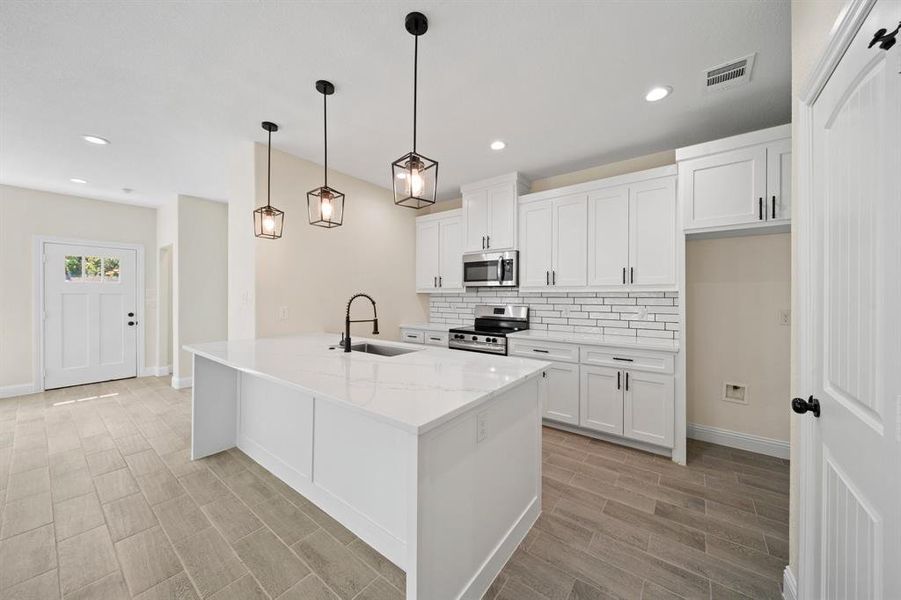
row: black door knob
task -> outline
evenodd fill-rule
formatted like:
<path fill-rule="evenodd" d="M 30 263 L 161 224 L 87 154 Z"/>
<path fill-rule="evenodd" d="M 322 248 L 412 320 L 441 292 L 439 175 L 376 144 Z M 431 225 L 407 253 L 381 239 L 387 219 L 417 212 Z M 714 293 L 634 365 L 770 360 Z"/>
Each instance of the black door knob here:
<path fill-rule="evenodd" d="M 819 417 L 821 412 L 819 401 L 810 394 L 809 400 L 805 400 L 801 398 L 794 398 L 791 403 L 793 412 L 800 414 L 804 414 L 809 411 L 813 413 L 814 417 Z"/>
<path fill-rule="evenodd" d="M 130 312 L 126 315 L 129 317 L 134 317 L 134 313 L 132 312 Z"/>
<path fill-rule="evenodd" d="M 135 322 L 133 321 L 128 321 L 128 325 L 130 326 L 134 326 L 135 324 Z"/>

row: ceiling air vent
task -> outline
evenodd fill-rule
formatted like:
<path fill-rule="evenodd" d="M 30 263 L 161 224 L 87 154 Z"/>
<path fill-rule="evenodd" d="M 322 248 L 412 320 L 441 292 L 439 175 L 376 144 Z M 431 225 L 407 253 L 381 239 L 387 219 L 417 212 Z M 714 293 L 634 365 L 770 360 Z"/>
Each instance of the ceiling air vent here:
<path fill-rule="evenodd" d="M 724 90 L 739 86 L 749 82 L 756 54 L 752 54 L 705 70 L 705 91 Z"/>

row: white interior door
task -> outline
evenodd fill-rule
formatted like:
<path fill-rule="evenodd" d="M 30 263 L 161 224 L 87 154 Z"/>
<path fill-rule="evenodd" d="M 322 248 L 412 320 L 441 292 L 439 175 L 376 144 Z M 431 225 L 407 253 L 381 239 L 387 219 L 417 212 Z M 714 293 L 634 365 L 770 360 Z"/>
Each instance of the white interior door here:
<path fill-rule="evenodd" d="M 137 352 L 136 251 L 131 249 L 52 243 L 45 243 L 43 247 L 44 265 L 44 325 L 43 329 L 44 385 L 47 389 L 137 376 Z"/>
<path fill-rule="evenodd" d="M 896 27 L 901 16 L 898 2 L 877 2 L 812 108 L 812 142 L 809 203 L 809 246 L 798 267 L 809 271 L 808 284 L 801 287 L 801 306 L 810 312 L 802 334 L 806 342 L 801 348 L 803 393 L 818 400 L 821 412 L 818 420 L 810 410 L 801 418 L 803 496 L 802 507 L 800 597 L 804 599 L 901 599 L 901 346 L 901 186 L 898 174 L 901 163 L 901 44 L 890 51 L 866 47 L 878 29 Z M 805 399 L 795 399 L 796 413 L 805 408 Z"/>

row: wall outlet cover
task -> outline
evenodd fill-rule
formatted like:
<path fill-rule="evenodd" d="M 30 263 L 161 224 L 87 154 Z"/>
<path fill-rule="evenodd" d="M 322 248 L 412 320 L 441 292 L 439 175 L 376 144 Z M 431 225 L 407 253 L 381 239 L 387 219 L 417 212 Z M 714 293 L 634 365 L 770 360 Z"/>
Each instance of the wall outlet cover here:
<path fill-rule="evenodd" d="M 288 318 L 288 307 L 286 306 L 281 306 L 278 310 L 278 319 L 281 320 L 287 320 Z"/>
<path fill-rule="evenodd" d="M 791 323 L 791 311 L 786 309 L 787 310 L 779 310 L 779 324 L 785 326 L 789 326 Z"/>

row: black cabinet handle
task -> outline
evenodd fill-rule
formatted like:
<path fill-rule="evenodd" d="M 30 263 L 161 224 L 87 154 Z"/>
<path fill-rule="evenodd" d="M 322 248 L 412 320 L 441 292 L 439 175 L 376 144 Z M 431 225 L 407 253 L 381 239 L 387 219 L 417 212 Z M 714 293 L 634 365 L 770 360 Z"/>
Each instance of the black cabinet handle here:
<path fill-rule="evenodd" d="M 439 287 L 443 287 L 443 285 L 442 276 L 439 276 L 438 279 L 438 285 Z"/>
<path fill-rule="evenodd" d="M 634 267 L 630 267 L 630 283 L 634 283 Z"/>
<path fill-rule="evenodd" d="M 617 373 L 617 389 L 620 390 L 621 388 L 621 373 L 619 370 Z"/>
<path fill-rule="evenodd" d="M 821 409 L 819 401 L 811 394 L 806 402 L 803 398 L 794 398 L 791 403 L 792 409 L 796 414 L 804 414 L 808 412 L 812 412 L 815 418 L 819 418 L 821 413 Z"/>
<path fill-rule="evenodd" d="M 617 357 L 613 357 L 613 360 L 617 361 L 628 362 L 634 362 L 634 359 Z"/>
<path fill-rule="evenodd" d="M 776 219 L 776 195 L 772 196 L 772 219 Z"/>
<path fill-rule="evenodd" d="M 556 272 L 554 269 L 552 272 L 552 285 L 556 285 Z"/>
<path fill-rule="evenodd" d="M 625 284 L 626 284 L 626 267 L 623 267 L 622 272 L 622 283 Z"/>
<path fill-rule="evenodd" d="M 486 236 L 486 248 L 490 249 L 490 235 L 488 236 Z"/>
<path fill-rule="evenodd" d="M 629 391 L 629 372 L 627 371 L 625 375 L 625 390 L 628 391 Z"/>
<path fill-rule="evenodd" d="M 431 337 L 429 338 L 433 341 L 441 341 L 441 338 L 439 337 Z"/>
<path fill-rule="evenodd" d="M 482 243 L 482 249 L 485 249 L 485 236 L 482 236 L 481 245 Z"/>
<path fill-rule="evenodd" d="M 550 275 L 549 271 L 546 271 L 546 285 L 550 285 Z"/>
<path fill-rule="evenodd" d="M 548 350 L 542 349 L 532 348 L 533 352 L 540 353 L 548 354 L 549 352 Z"/>
<path fill-rule="evenodd" d="M 763 220 L 763 199 L 761 196 L 759 199 L 759 220 Z"/>
<path fill-rule="evenodd" d="M 433 277 L 433 287 L 437 287 L 437 277 Z"/>

